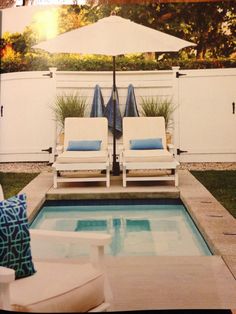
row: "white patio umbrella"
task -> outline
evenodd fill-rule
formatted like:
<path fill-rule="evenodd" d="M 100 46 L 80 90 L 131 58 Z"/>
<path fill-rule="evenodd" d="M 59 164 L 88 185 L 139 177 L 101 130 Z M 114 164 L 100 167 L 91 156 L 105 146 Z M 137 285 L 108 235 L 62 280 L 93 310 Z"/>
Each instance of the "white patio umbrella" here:
<path fill-rule="evenodd" d="M 115 57 L 119 55 L 132 53 L 155 52 L 176 52 L 185 47 L 190 46 L 194 46 L 195 44 L 170 35 L 136 23 L 118 16 L 113 15 L 100 19 L 98 22 L 67 32 L 56 37 L 40 43 L 32 47 L 43 49 L 51 53 L 72 53 L 105 55 L 113 57 L 113 134 L 113 175 L 118 175 L 120 172 L 119 164 L 116 157 L 116 139 L 115 135 L 116 125 L 116 101 L 115 92 L 116 88 L 115 71 Z"/>

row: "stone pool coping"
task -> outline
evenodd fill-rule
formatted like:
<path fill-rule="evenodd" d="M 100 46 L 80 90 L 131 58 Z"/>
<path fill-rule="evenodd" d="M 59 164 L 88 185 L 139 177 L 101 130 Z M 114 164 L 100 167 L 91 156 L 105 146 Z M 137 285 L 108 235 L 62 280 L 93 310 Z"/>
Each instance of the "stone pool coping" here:
<path fill-rule="evenodd" d="M 221 256 L 230 270 L 236 280 L 236 220 L 213 196 L 196 178 L 187 171 L 181 171 L 180 178 L 180 198 L 190 213 L 192 218 L 207 242 L 213 254 Z"/>
<path fill-rule="evenodd" d="M 223 259 L 236 280 L 236 220 L 211 194 L 188 170 L 179 170 L 179 186 L 177 190 L 172 184 L 144 185 L 134 185 L 123 188 L 119 181 L 119 177 L 116 177 L 113 183 L 109 189 L 105 188 L 102 184 L 95 187 L 93 185 L 77 187 L 73 186 L 59 188 L 55 190 L 52 187 L 52 173 L 48 172 L 42 172 L 21 191 L 27 194 L 29 220 L 31 221 L 46 199 L 91 199 L 91 194 L 93 199 L 110 198 L 118 199 L 123 198 L 180 198 L 188 210 L 197 226 L 204 237 L 214 255 L 220 255 Z"/>

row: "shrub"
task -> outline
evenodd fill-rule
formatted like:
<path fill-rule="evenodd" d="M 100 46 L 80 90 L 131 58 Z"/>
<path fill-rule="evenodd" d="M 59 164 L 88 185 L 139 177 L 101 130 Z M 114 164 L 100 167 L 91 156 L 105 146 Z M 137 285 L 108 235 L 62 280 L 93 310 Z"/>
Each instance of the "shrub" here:
<path fill-rule="evenodd" d="M 142 113 L 144 116 L 155 117 L 159 116 L 163 116 L 165 120 L 165 124 L 166 130 L 170 126 L 171 116 L 175 109 L 175 108 L 172 103 L 171 99 L 165 97 L 165 98 L 158 96 L 156 97 L 142 97 L 141 100 Z"/>
<path fill-rule="evenodd" d="M 58 54 L 50 55 L 46 53 L 38 53 L 36 54 L 30 53 L 23 55 L 18 55 L 14 58 L 2 60 L 1 67 L 1 73 L 21 71 L 48 71 L 49 66 L 57 67 L 58 71 L 111 71 L 113 67 L 112 62 L 112 58 L 107 56 L 86 55 L 84 56 L 73 54 Z M 195 69 L 218 68 L 225 68 L 236 67 L 236 59 L 223 58 L 199 60 L 193 59 L 168 58 L 160 60 L 151 59 L 147 59 L 142 55 L 134 55 L 130 56 L 118 56 L 116 59 L 116 71 L 128 71 L 151 70 L 169 70 L 174 66 L 180 66 L 181 69 Z"/>
<path fill-rule="evenodd" d="M 85 97 L 81 96 L 77 93 L 72 93 L 74 94 L 64 95 L 60 95 L 56 96 L 56 99 L 55 104 L 52 108 L 54 112 L 56 121 L 57 121 L 62 128 L 63 130 L 64 126 L 64 122 L 66 117 L 83 117 L 85 114 L 85 110 L 87 106 Z"/>

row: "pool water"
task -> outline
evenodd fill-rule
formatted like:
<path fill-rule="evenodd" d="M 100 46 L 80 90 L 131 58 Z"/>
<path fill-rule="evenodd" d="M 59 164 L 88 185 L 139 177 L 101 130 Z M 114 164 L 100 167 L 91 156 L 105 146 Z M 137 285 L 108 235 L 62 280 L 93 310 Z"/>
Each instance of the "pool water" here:
<path fill-rule="evenodd" d="M 46 202 L 30 226 L 32 228 L 51 230 L 84 232 L 84 231 L 104 233 L 112 234 L 112 241 L 109 247 L 105 250 L 106 254 L 114 256 L 186 256 L 212 255 L 209 248 L 192 220 L 183 204 L 179 201 L 165 200 L 105 200 L 83 201 Z M 88 250 L 85 246 L 77 245 L 64 247 L 50 241 L 49 243 L 37 243 L 37 254 L 41 257 L 75 257 L 88 254 Z"/>

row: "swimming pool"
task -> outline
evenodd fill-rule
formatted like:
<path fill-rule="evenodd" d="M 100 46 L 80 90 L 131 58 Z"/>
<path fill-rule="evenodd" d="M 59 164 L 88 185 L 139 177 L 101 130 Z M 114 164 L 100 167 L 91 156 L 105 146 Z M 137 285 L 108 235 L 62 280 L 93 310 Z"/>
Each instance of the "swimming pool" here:
<path fill-rule="evenodd" d="M 30 228 L 65 231 L 74 231 L 78 232 L 83 231 L 108 233 L 112 235 L 112 241 L 109 247 L 106 248 L 106 254 L 114 256 L 188 256 L 211 255 L 211 252 L 203 238 L 188 213 L 185 207 L 180 200 L 165 200 L 155 199 L 139 200 L 109 200 L 63 201 L 47 201 L 31 224 Z M 38 243 L 37 251 L 40 256 L 49 257 L 77 257 L 83 255 L 88 254 L 88 250 L 80 245 L 74 245 L 66 248 L 52 243 Z"/>

